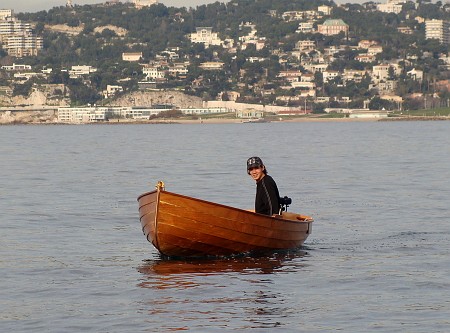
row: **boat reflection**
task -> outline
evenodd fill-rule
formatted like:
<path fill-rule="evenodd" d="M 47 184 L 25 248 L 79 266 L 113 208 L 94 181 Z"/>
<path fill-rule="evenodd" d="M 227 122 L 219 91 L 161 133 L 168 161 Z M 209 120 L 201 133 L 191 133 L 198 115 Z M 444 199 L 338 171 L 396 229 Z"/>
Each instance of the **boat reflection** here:
<path fill-rule="evenodd" d="M 229 274 L 271 274 L 275 272 L 289 272 L 305 266 L 304 260 L 297 260 L 307 255 L 306 251 L 299 249 L 281 253 L 275 253 L 269 256 L 246 256 L 212 259 L 163 260 L 165 259 L 146 260 L 144 264 L 136 269 L 145 276 L 145 280 L 138 285 L 143 288 L 156 288 L 160 289 L 169 288 L 187 288 L 196 286 L 196 277 L 219 275 L 223 276 Z"/>

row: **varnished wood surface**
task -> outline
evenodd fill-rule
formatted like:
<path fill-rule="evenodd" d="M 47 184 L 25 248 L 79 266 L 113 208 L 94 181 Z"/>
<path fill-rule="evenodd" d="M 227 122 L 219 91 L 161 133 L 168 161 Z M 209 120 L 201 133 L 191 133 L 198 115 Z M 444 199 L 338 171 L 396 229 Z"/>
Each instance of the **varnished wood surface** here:
<path fill-rule="evenodd" d="M 291 213 L 284 213 L 283 216 L 273 217 L 257 214 L 247 211 L 181 195 L 159 189 L 142 195 L 138 198 L 140 218 L 142 229 L 147 238 L 163 255 L 184 257 L 197 256 L 211 256 L 229 255 L 255 251 L 265 251 L 295 248 L 301 246 L 311 232 L 312 217 Z"/>

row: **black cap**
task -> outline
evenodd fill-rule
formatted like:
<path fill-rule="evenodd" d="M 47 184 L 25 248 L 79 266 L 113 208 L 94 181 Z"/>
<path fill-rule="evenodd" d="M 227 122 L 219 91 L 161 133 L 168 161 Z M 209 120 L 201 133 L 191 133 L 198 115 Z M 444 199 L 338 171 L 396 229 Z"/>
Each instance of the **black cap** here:
<path fill-rule="evenodd" d="M 262 162 L 261 158 L 254 156 L 256 157 L 250 157 L 247 161 L 247 170 L 254 167 L 259 167 L 263 166 L 263 162 Z"/>

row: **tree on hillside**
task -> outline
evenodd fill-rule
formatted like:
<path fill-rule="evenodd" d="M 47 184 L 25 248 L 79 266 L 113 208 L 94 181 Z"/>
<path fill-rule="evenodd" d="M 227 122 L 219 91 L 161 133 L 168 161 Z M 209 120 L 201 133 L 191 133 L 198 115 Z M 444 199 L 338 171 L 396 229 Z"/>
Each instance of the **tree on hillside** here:
<path fill-rule="evenodd" d="M 28 80 L 28 81 L 22 84 L 15 84 L 13 90 L 13 96 L 22 96 L 26 97 L 29 96 L 32 90 L 33 82 L 32 80 Z"/>
<path fill-rule="evenodd" d="M 97 92 L 97 91 L 92 88 L 87 86 L 79 79 L 72 79 L 69 83 L 69 90 L 70 94 L 69 94 L 71 101 L 74 105 L 85 105 L 89 104 L 94 105 L 97 101 L 101 99 L 101 97 Z"/>

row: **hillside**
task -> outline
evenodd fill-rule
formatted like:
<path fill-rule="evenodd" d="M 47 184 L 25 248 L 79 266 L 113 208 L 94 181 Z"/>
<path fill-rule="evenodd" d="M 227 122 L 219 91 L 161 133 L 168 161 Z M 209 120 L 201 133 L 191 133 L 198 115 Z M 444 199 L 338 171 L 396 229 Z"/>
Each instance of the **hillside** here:
<path fill-rule="evenodd" d="M 449 44 L 434 38 L 426 38 L 426 20 L 450 20 L 450 4 L 425 2 L 397 4 L 396 12 L 373 3 L 336 5 L 333 1 L 319 0 L 232 0 L 226 3 L 217 2 L 188 9 L 171 7 L 160 4 L 138 9 L 128 2 L 107 2 L 103 4 L 68 7 L 62 6 L 46 11 L 19 14 L 18 19 L 31 23 L 34 33 L 43 39 L 43 47 L 36 56 L 13 57 L 0 48 L 0 63 L 11 66 L 15 63 L 32 67 L 27 73 L 17 73 L 13 70 L 0 70 L 0 93 L 10 91 L 0 99 L 0 106 L 29 105 L 66 105 L 111 104 L 147 106 L 158 104 L 171 104 L 181 107 L 200 107 L 203 101 L 228 100 L 243 103 L 304 108 L 320 114 L 327 108 L 364 108 L 393 110 L 435 107 L 450 99 L 450 69 Z M 42 85 L 63 85 L 56 93 L 43 90 Z M 146 88 L 160 91 L 143 92 Z M 337 22 L 339 29 L 330 29 Z"/>

